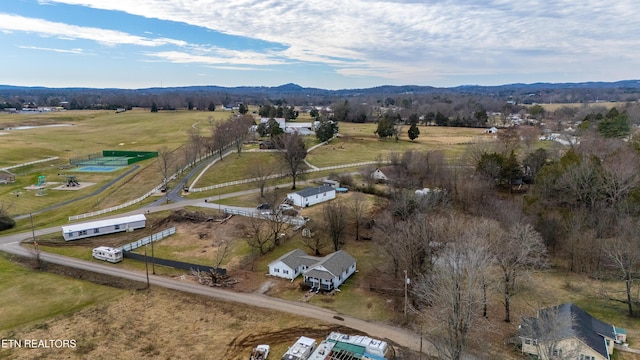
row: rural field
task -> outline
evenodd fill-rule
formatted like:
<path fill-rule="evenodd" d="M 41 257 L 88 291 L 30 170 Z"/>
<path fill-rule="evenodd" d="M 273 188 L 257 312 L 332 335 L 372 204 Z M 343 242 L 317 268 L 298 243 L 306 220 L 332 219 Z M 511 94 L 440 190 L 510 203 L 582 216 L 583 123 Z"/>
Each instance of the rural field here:
<path fill-rule="evenodd" d="M 76 339 L 78 347 L 69 351 L 37 350 L 0 352 L 0 358 L 30 359 L 37 358 L 113 358 L 114 351 L 126 358 L 245 359 L 251 348 L 259 343 L 270 343 L 275 359 L 301 335 L 320 338 L 333 329 L 347 331 L 322 322 L 244 306 L 240 306 L 154 287 L 147 291 L 142 284 L 99 279 L 63 269 L 51 269 L 52 273 L 35 271 L 8 256 L 0 256 L 0 338 L 45 338 Z M 156 160 L 146 160 L 99 195 L 92 192 L 135 167 L 107 173 L 73 172 L 66 168 L 70 158 L 106 150 L 158 151 L 163 145 L 174 151 L 187 142 L 189 130 L 198 127 L 208 137 L 210 124 L 229 118 L 230 112 L 197 112 L 185 111 L 150 113 L 139 109 L 117 114 L 111 111 L 76 111 L 36 114 L 0 114 L 0 129 L 21 126 L 66 125 L 20 130 L 0 130 L 0 168 L 53 157 L 60 159 L 10 169 L 17 176 L 14 184 L 0 185 L 0 202 L 12 216 L 25 215 L 68 201 L 67 205 L 18 220 L 15 232 L 30 231 L 32 219 L 35 228 L 68 224 L 67 216 L 108 208 L 141 196 L 159 184 L 162 179 Z M 180 211 L 163 211 L 147 215 L 154 231 L 175 226 L 177 233 L 155 245 L 156 256 L 211 266 L 219 259 L 222 244 L 229 244 L 229 251 L 220 263 L 237 283 L 227 291 L 258 292 L 289 300 L 302 301 L 367 320 L 397 325 L 402 323 L 402 288 L 404 279 L 390 277 L 385 252 L 371 230 L 362 230 L 372 240 L 356 241 L 353 227 L 348 227 L 344 249 L 357 259 L 359 271 L 334 294 L 305 296 L 297 282 L 283 281 L 267 277 L 267 264 L 293 249 L 303 247 L 300 232 L 288 231 L 281 246 L 261 256 L 245 242 L 249 235 L 247 220 L 240 217 L 225 218 L 218 210 L 190 207 Z M 502 322 L 504 308 L 497 289 L 492 289 L 488 319 L 470 346 L 492 358 L 519 359 L 521 354 L 503 341 L 516 334 L 520 316 L 533 316 L 537 308 L 571 301 L 591 313 L 628 330 L 631 347 L 639 343 L 640 323 L 624 316 L 624 304 L 613 302 L 600 295 L 603 289 L 623 289 L 622 282 L 593 280 L 585 276 L 562 272 L 552 267 L 531 277 L 522 291 L 512 299 L 513 323 Z M 421 136 L 413 143 L 406 138 L 406 129 L 400 139 L 377 140 L 374 124 L 341 124 L 339 137 L 309 153 L 306 159 L 312 166 L 323 167 L 360 162 L 387 160 L 391 153 L 412 150 L 443 150 L 450 159 L 460 159 L 469 144 L 494 139 L 479 129 L 420 126 Z M 241 154 L 232 153 L 206 170 L 193 186 L 203 187 L 252 177 L 251 168 L 256 162 L 277 164 L 277 153 L 256 151 L 256 144 L 249 144 Z M 97 245 L 119 246 L 148 235 L 146 229 L 136 232 L 102 236 L 98 245 L 95 239 L 66 243 L 59 233 L 37 237 L 42 250 L 92 261 L 90 250 Z M 59 191 L 47 188 L 44 193 L 24 188 L 36 183 L 42 174 L 51 182 L 63 182 L 70 173 L 81 181 L 95 184 L 79 190 Z M 182 193 L 185 199 L 209 198 L 215 201 L 215 195 L 256 188 L 252 183 L 196 193 Z M 255 193 L 222 200 L 223 204 L 252 207 L 261 202 Z M 156 274 L 191 281 L 196 280 L 187 272 L 156 266 Z M 371 219 L 386 206 L 385 201 L 367 194 Z M 144 263 L 126 259 L 112 266 L 145 271 Z M 301 215 L 312 219 L 321 217 L 322 205 L 301 210 Z M 286 195 L 288 178 L 273 180 L 269 185 L 279 187 L 279 196 Z M 390 292 L 370 292 L 382 281 L 389 281 Z M 326 176 L 335 170 L 306 174 L 307 179 Z M 339 200 L 348 202 L 352 192 L 339 195 Z M 638 357 L 616 354 L 617 359 L 630 360 Z M 408 352 L 402 359 L 422 358 Z M 147 204 L 160 197 L 153 196 L 140 204 Z M 426 337 L 430 324 L 422 321 Z M 317 139 L 307 139 L 308 145 L 317 144 Z M 349 168 L 342 171 L 353 172 L 358 168 Z"/>

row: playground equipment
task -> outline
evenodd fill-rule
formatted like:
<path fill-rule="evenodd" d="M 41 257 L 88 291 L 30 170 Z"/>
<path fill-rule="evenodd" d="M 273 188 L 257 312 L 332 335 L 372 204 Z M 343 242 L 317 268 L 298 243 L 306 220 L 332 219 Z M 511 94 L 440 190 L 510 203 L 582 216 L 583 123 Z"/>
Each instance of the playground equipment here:
<path fill-rule="evenodd" d="M 44 175 L 40 175 L 39 177 L 38 175 L 38 184 L 37 182 L 36 186 L 40 187 L 38 186 L 43 186 L 46 182 L 45 177 Z"/>
<path fill-rule="evenodd" d="M 67 176 L 67 181 L 66 185 L 67 187 L 71 187 L 80 186 L 79 182 L 77 181 L 75 176 Z"/>

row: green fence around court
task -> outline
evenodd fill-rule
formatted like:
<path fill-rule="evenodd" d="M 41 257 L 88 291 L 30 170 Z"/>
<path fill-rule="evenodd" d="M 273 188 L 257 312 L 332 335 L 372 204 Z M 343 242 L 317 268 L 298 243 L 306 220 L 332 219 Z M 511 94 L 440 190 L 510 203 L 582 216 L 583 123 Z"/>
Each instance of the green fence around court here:
<path fill-rule="evenodd" d="M 125 166 L 159 156 L 157 152 L 143 151 L 134 151 L 112 150 L 103 150 L 102 153 L 92 153 L 82 157 L 70 158 L 70 165 L 81 166 L 88 166 L 92 165 L 97 166 Z"/>
<path fill-rule="evenodd" d="M 149 151 L 135 151 L 113 150 L 103 150 L 102 155 L 104 157 L 124 157 L 128 158 L 128 165 L 141 161 L 142 161 L 159 156 L 157 152 Z"/>

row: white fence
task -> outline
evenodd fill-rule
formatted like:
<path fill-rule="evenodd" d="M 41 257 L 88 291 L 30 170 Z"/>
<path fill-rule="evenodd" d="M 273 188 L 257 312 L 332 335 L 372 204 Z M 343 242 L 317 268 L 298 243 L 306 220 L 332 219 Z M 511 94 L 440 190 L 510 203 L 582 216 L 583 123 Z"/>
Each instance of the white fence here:
<path fill-rule="evenodd" d="M 77 215 L 69 216 L 69 221 L 73 221 L 86 218 L 104 214 L 122 209 L 133 205 L 143 201 L 144 200 L 160 190 L 162 188 L 170 181 L 175 180 L 179 174 L 187 170 L 191 166 L 195 165 L 195 163 L 190 163 L 171 176 L 168 181 L 163 181 L 163 183 L 159 185 L 150 191 L 138 198 L 130 201 L 126 203 L 105 209 L 100 210 L 88 213 L 81 214 Z M 196 163 L 205 159 L 214 155 L 215 154 L 209 154 L 200 158 Z M 230 148 L 234 143 L 226 146 L 225 149 Z"/>
<path fill-rule="evenodd" d="M 253 211 L 246 211 L 226 208 L 224 210 L 224 214 L 231 214 L 243 216 L 248 217 L 263 219 L 270 219 L 271 215 L 264 215 L 260 213 Z M 280 220 L 283 222 L 298 226 L 303 226 L 306 222 L 303 218 L 299 217 L 285 216 L 281 216 Z"/>
<path fill-rule="evenodd" d="M 59 159 L 59 157 L 55 156 L 56 157 L 52 157 L 44 159 L 38 160 L 20 164 L 15 165 L 3 168 L 0 169 L 1 170 L 7 170 L 20 167 L 26 166 L 39 163 L 51 161 Z"/>
<path fill-rule="evenodd" d="M 222 183 L 204 187 L 200 188 L 194 188 L 190 189 L 190 192 L 200 192 L 207 191 L 224 187 L 254 182 L 260 180 L 260 178 L 249 178 L 251 179 L 246 179 Z M 338 165 L 320 168 L 306 170 L 305 173 L 310 173 L 331 170 L 345 168 L 362 166 L 374 164 L 379 163 L 376 161 L 370 161 L 364 162 Z M 267 177 L 266 179 L 271 179 L 282 178 L 290 175 L 288 174 L 275 174 Z"/>
<path fill-rule="evenodd" d="M 119 248 L 122 251 L 131 251 L 135 249 L 156 241 L 160 240 L 169 236 L 175 234 L 177 228 L 173 227 L 160 232 L 146 237 L 134 242 L 125 245 Z"/>
<path fill-rule="evenodd" d="M 99 210 L 93 212 L 81 214 L 77 215 L 69 216 L 69 221 L 73 221 L 86 218 L 104 214 L 122 209 L 133 205 L 139 203 L 160 190 L 165 184 L 161 184 L 142 196 L 136 199 L 130 201 L 126 203 L 105 209 Z M 175 179 L 177 175 L 174 174 L 170 179 L 171 180 Z"/>

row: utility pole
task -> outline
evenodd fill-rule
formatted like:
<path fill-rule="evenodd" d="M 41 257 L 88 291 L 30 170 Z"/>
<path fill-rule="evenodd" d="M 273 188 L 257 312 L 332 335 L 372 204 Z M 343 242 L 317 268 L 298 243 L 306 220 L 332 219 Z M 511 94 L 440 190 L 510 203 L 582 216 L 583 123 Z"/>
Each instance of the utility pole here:
<path fill-rule="evenodd" d="M 404 314 L 405 320 L 407 315 L 408 299 L 408 289 L 409 279 L 407 275 L 407 270 L 404 270 Z"/>
<path fill-rule="evenodd" d="M 148 290 L 150 286 L 149 279 L 148 264 L 147 251 L 147 245 L 145 245 L 145 253 L 144 251 L 145 261 L 146 276 L 147 284 L 147 288 Z"/>
<path fill-rule="evenodd" d="M 155 276 L 155 263 L 154 250 L 153 237 L 152 226 L 150 223 L 150 236 L 151 248 L 152 266 L 152 272 Z"/>
<path fill-rule="evenodd" d="M 30 215 L 31 226 L 32 234 L 32 238 L 35 243 L 35 236 L 34 225 L 33 220 L 32 213 L 28 214 Z"/>

